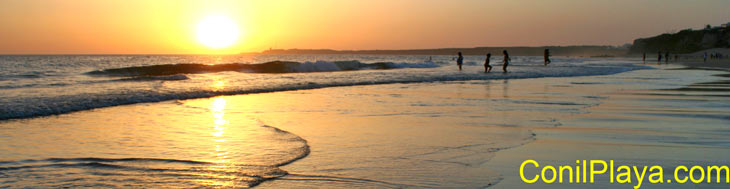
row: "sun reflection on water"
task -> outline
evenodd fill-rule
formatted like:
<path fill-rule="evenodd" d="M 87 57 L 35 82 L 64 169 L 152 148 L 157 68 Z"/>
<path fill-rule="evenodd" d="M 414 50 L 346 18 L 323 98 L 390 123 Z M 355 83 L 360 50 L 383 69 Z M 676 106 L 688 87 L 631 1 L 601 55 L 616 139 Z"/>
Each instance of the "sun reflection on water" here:
<path fill-rule="evenodd" d="M 209 166 L 205 169 L 212 171 L 219 171 L 227 172 L 234 168 L 231 167 L 226 144 L 226 131 L 229 121 L 225 119 L 225 110 L 227 102 L 225 98 L 221 97 L 215 97 L 212 101 L 209 108 L 212 115 L 213 128 L 211 134 L 214 147 L 214 151 L 211 152 L 214 154 L 214 159 L 209 161 L 218 164 Z M 234 181 L 236 178 L 230 175 L 216 173 L 212 172 L 200 176 L 203 176 L 211 177 L 213 179 L 201 180 L 203 179 L 197 181 L 204 185 L 215 187 L 229 187 L 235 185 Z"/>
<path fill-rule="evenodd" d="M 213 140 L 215 143 L 215 150 L 216 158 L 215 162 L 220 163 L 226 162 L 228 152 L 225 149 L 222 145 L 225 141 L 225 133 L 226 127 L 230 122 L 224 118 L 225 114 L 225 108 L 227 101 L 222 97 L 218 97 L 213 100 L 210 109 L 213 116 L 213 132 L 210 134 L 214 137 Z"/>
<path fill-rule="evenodd" d="M 222 80 L 216 80 L 212 83 L 211 88 L 215 90 L 215 91 L 219 91 L 225 88 L 225 86 L 226 86 L 224 81 Z"/>

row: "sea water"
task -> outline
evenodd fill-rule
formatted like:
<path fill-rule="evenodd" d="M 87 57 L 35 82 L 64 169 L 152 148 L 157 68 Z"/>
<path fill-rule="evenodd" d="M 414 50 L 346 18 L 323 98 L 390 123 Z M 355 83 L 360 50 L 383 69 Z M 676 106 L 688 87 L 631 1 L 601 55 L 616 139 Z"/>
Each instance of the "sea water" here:
<path fill-rule="evenodd" d="M 467 69 L 463 71 L 457 70 L 452 56 L 321 55 L 240 55 L 218 56 L 178 55 L 49 55 L 45 56 L 0 56 L 0 120 L 51 115 L 111 106 L 148 102 L 241 94 L 346 86 L 397 83 L 530 78 L 549 77 L 566 77 L 613 74 L 646 67 L 632 65 L 626 61 L 598 61 L 588 58 L 554 58 L 559 64 L 543 67 L 541 57 L 514 57 L 508 74 L 502 74 L 501 63 L 491 63 L 494 67 L 491 74 L 484 74 L 482 66 L 485 57 L 467 56 L 465 60 Z M 492 58 L 492 62 L 498 62 L 498 58 Z"/>

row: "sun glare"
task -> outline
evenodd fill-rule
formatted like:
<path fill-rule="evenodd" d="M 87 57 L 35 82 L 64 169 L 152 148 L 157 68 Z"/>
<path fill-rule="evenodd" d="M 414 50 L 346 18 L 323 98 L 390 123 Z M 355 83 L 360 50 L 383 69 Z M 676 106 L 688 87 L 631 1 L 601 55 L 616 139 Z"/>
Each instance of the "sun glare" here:
<path fill-rule="evenodd" d="M 228 17 L 224 16 L 208 16 L 201 20 L 198 24 L 196 29 L 196 33 L 198 41 L 203 44 L 211 48 L 219 49 L 228 47 L 232 45 L 238 40 L 239 36 L 239 30 L 237 24 L 233 20 Z"/>

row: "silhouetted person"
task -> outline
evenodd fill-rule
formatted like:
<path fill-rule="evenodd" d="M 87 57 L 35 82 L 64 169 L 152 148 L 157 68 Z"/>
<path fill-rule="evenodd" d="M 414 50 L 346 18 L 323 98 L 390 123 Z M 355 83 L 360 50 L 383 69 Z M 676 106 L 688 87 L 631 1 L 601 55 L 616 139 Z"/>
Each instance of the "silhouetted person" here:
<path fill-rule="evenodd" d="M 667 63 L 667 65 L 670 59 L 669 52 L 666 52 L 665 55 L 665 63 Z"/>
<path fill-rule="evenodd" d="M 544 52 L 544 65 L 546 66 L 551 63 L 551 60 L 549 59 L 550 55 L 549 49 L 545 49 Z"/>
<path fill-rule="evenodd" d="M 463 58 L 463 57 L 461 52 L 458 52 L 457 65 L 459 69 L 460 72 L 462 70 Z"/>
<path fill-rule="evenodd" d="M 485 69 L 485 73 L 487 73 L 491 71 L 492 67 L 490 64 L 491 53 L 489 53 L 486 55 L 486 59 L 484 65 Z"/>
<path fill-rule="evenodd" d="M 509 56 L 507 51 L 505 50 L 503 50 L 504 57 L 503 64 L 503 72 L 506 73 L 507 73 L 507 68 L 509 64 L 509 63 L 511 60 Z"/>
<path fill-rule="evenodd" d="M 704 54 L 704 58 L 703 56 L 704 60 L 702 61 L 707 62 L 708 55 L 706 51 Z"/>
<path fill-rule="evenodd" d="M 658 52 L 658 62 L 661 63 L 662 57 L 662 56 L 661 52 Z"/>
<path fill-rule="evenodd" d="M 642 59 L 643 63 L 646 63 L 646 53 L 643 53 L 643 58 Z"/>

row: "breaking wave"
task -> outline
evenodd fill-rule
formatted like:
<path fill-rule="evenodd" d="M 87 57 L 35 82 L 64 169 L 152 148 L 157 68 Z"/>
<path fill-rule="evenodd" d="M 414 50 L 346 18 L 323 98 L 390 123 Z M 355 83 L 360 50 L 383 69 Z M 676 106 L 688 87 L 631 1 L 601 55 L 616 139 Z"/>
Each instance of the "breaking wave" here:
<path fill-rule="evenodd" d="M 380 62 L 374 63 L 362 63 L 353 59 L 352 61 L 335 61 L 331 62 L 325 61 L 307 62 L 275 61 L 257 64 L 232 63 L 211 65 L 190 63 L 182 64 L 170 64 L 142 66 L 109 69 L 87 72 L 87 74 L 92 75 L 119 76 L 162 76 L 184 74 L 207 73 L 230 71 L 257 73 L 293 73 L 316 72 L 352 71 L 356 70 L 375 69 L 417 68 L 428 68 L 437 67 L 439 66 L 431 62 L 418 64 L 406 63 Z"/>

